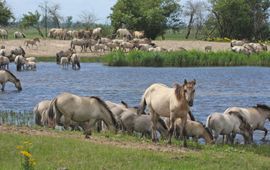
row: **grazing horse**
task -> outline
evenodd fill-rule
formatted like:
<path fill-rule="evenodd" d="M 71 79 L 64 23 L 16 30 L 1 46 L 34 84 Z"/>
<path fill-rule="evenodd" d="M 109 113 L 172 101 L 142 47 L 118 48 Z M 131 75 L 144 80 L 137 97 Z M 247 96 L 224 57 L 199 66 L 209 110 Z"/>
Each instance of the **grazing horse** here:
<path fill-rule="evenodd" d="M 96 122 L 101 120 L 111 129 L 116 130 L 116 128 L 117 124 L 112 112 L 110 110 L 104 101 L 97 97 L 92 96 L 90 97 L 83 97 L 79 96 L 69 93 L 62 93 L 53 99 L 48 110 L 48 114 L 50 119 L 52 120 L 55 118 L 56 123 L 58 126 L 61 122 L 60 117 L 64 116 L 65 120 L 64 121 L 64 127 L 66 128 L 70 126 L 71 120 L 80 123 L 85 123 L 85 132 L 86 136 L 84 137 L 88 138 L 91 133 L 91 128 Z"/>
<path fill-rule="evenodd" d="M 233 139 L 230 134 L 239 134 L 243 135 L 245 142 L 246 143 L 250 143 L 252 139 L 252 135 L 253 131 L 251 127 L 247 121 L 242 115 L 238 113 L 234 113 L 234 114 L 231 112 L 227 114 L 222 114 L 217 112 L 212 114 L 207 117 L 206 126 L 207 127 L 213 132 L 214 132 L 214 138 L 217 144 L 217 140 L 220 134 L 221 135 L 226 135 L 227 139 L 226 140 L 227 143 L 229 139 L 231 143 L 233 143 Z"/>
<path fill-rule="evenodd" d="M 16 69 L 17 71 L 21 71 L 22 70 L 22 66 L 24 70 L 24 64 L 26 63 L 26 59 L 21 55 L 17 55 L 15 58 L 14 62 L 16 65 Z"/>
<path fill-rule="evenodd" d="M 223 113 L 226 114 L 230 113 L 235 114 L 241 114 L 247 121 L 250 125 L 253 130 L 260 130 L 264 131 L 264 136 L 261 140 L 265 140 L 266 136 L 268 131 L 264 126 L 266 119 L 269 119 L 270 121 L 270 107 L 266 105 L 258 104 L 256 104 L 258 105 L 250 108 L 232 107 L 229 108 Z"/>
<path fill-rule="evenodd" d="M 0 83 L 2 86 L 1 90 L 4 91 L 5 85 L 7 81 L 14 83 L 15 86 L 18 90 L 19 91 L 23 90 L 22 89 L 21 84 L 19 79 L 17 79 L 15 75 L 9 71 L 7 70 L 0 70 Z"/>
<path fill-rule="evenodd" d="M 140 104 L 139 115 L 145 110 L 146 104 L 149 110 L 152 117 L 152 139 L 155 143 L 157 141 L 156 130 L 156 126 L 159 116 L 168 117 L 170 118 L 169 137 L 168 143 L 171 143 L 171 138 L 173 134 L 174 130 L 174 123 L 177 118 L 181 118 L 182 120 L 181 124 L 182 130 L 181 134 L 183 134 L 187 119 L 190 106 L 193 106 L 194 95 L 195 91 L 196 80 L 188 82 L 185 80 L 183 85 L 176 84 L 174 88 L 171 88 L 163 84 L 154 84 L 147 88 L 141 100 Z M 184 146 L 187 146 L 186 142 L 186 138 L 184 138 Z"/>
<path fill-rule="evenodd" d="M 71 59 L 72 69 L 77 70 L 75 69 L 80 69 L 80 58 L 77 54 L 73 53 L 75 54 L 72 54 Z M 76 66 L 77 64 L 77 68 Z"/>
<path fill-rule="evenodd" d="M 51 101 L 49 100 L 45 100 L 40 102 L 34 107 L 33 112 L 33 113 L 35 117 L 35 123 L 38 125 L 43 126 L 48 125 L 48 120 L 46 112 L 50 105 Z"/>
<path fill-rule="evenodd" d="M 186 136 L 189 137 L 194 137 L 196 140 L 200 138 L 203 138 L 207 144 L 212 144 L 213 142 L 213 137 L 209 129 L 202 124 L 202 123 L 190 120 L 187 120 L 185 128 Z M 176 134 L 179 134 L 180 134 L 181 130 L 181 126 L 180 128 L 181 123 L 181 119 L 177 119 L 175 122 L 175 128 Z M 180 135 L 176 135 L 178 136 Z"/>
<path fill-rule="evenodd" d="M 3 39 L 8 39 L 8 31 L 5 29 L 0 29 L 0 38 Z"/>
<path fill-rule="evenodd" d="M 5 69 L 9 70 L 9 65 L 10 61 L 8 57 L 2 56 L 0 54 L 0 69 Z"/>

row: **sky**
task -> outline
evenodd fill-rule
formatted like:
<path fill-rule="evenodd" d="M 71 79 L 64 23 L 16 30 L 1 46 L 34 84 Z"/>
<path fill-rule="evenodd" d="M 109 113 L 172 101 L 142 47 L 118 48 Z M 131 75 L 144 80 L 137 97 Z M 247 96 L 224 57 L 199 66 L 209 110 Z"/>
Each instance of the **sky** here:
<path fill-rule="evenodd" d="M 109 19 L 107 19 L 111 12 L 111 7 L 115 4 L 117 0 L 47 0 L 49 5 L 50 4 L 60 4 L 61 8 L 60 10 L 60 14 L 65 17 L 69 16 L 73 16 L 73 21 L 79 21 L 80 19 L 80 15 L 81 15 L 83 11 L 93 13 L 97 19 L 97 23 L 109 23 Z M 9 7 L 10 7 L 16 18 L 17 19 L 21 19 L 22 15 L 30 11 L 34 12 L 36 9 L 40 10 L 39 6 L 40 4 L 44 4 L 44 0 L 6 0 L 7 3 Z"/>

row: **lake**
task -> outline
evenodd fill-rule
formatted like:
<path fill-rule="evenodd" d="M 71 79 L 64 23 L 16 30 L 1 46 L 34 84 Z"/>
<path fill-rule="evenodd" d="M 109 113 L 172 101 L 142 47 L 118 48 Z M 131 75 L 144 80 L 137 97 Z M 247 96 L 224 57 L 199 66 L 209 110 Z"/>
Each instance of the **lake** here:
<path fill-rule="evenodd" d="M 46 99 L 51 99 L 63 92 L 67 92 L 74 93 L 78 95 L 89 96 L 98 96 L 105 100 L 109 100 L 118 103 L 122 100 L 133 106 L 138 105 L 141 97 L 147 87 L 153 83 L 162 83 L 171 86 L 175 83 L 183 83 L 185 78 L 188 80 L 197 79 L 196 90 L 194 105 L 191 109 L 196 118 L 205 123 L 206 118 L 210 113 L 217 112 L 222 112 L 227 108 L 231 106 L 236 106 L 247 107 L 256 105 L 257 103 L 270 104 L 270 68 L 264 67 L 213 67 L 179 68 L 165 67 L 167 68 L 139 67 L 110 67 L 95 63 L 82 63 L 82 69 L 76 72 L 70 68 L 68 70 L 64 70 L 54 63 L 39 62 L 37 66 L 37 71 L 33 71 L 15 72 L 15 64 L 11 64 L 10 69 L 21 81 L 23 89 L 21 92 L 17 92 L 13 84 L 9 82 L 5 88 L 5 92 L 0 92 L 0 110 L 4 111 L 8 111 L 12 110 L 17 112 L 32 111 L 33 107 L 39 102 Z M 267 122 L 267 128 L 270 129 L 269 122 Z M 261 135 L 264 133 L 256 133 L 256 135 Z"/>

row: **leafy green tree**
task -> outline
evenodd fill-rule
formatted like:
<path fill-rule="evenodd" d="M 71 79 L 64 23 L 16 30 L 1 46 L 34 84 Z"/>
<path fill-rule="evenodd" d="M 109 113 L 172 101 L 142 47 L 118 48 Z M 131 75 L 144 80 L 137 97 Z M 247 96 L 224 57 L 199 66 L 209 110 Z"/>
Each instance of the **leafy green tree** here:
<path fill-rule="evenodd" d="M 252 40 L 253 39 L 264 39 L 269 36 L 268 21 L 268 10 L 270 6 L 269 0 L 213 0 L 209 0 L 212 5 L 212 12 L 215 17 L 215 23 L 217 27 L 220 37 L 227 37 L 231 38 L 244 39 L 244 38 Z"/>
<path fill-rule="evenodd" d="M 14 19 L 13 20 L 15 19 L 10 9 L 7 7 L 6 2 L 5 0 L 0 0 L 0 25 L 7 26 L 9 22 L 10 19 Z"/>
<path fill-rule="evenodd" d="M 34 12 L 36 13 L 28 12 L 28 14 L 24 14 L 22 19 L 20 23 L 20 26 L 24 28 L 27 28 L 32 27 L 36 29 L 40 35 L 41 37 L 45 37 L 44 36 L 40 28 L 40 23 L 39 21 L 41 17 L 41 14 L 37 11 Z"/>
<path fill-rule="evenodd" d="M 109 17 L 115 30 L 122 27 L 124 24 L 127 29 L 133 30 L 141 30 L 145 31 L 145 35 L 153 39 L 159 35 L 163 34 L 168 25 L 167 24 L 171 17 L 176 16 L 172 14 L 175 14 L 180 8 L 180 6 L 177 0 L 123 0 L 118 0 L 116 4 L 112 8 L 113 13 Z"/>

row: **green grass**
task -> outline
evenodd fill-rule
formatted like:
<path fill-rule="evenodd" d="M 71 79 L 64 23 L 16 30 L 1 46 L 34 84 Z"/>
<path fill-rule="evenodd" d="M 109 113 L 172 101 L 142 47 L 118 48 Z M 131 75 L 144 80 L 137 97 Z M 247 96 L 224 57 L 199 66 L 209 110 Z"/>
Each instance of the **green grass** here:
<path fill-rule="evenodd" d="M 110 145 L 95 144 L 85 140 L 73 138 L 64 137 L 61 135 L 55 137 L 51 136 L 34 136 L 18 134 L 10 134 L 0 133 L 0 161 L 1 169 L 10 170 L 20 169 L 20 157 L 15 147 L 25 141 L 29 141 L 33 143 L 32 152 L 33 157 L 37 162 L 36 169 L 56 169 L 59 167 L 66 167 L 69 169 L 139 169 L 221 169 L 269 169 L 270 153 L 270 147 L 265 145 L 259 146 L 203 146 L 199 149 L 193 150 L 188 150 L 184 153 L 168 153 L 155 151 L 134 149 L 125 149 Z M 106 139 L 113 141 L 122 141 L 139 142 L 137 137 L 122 135 L 106 134 Z M 100 138 L 105 138 L 104 134 L 95 135 Z M 78 133 L 76 132 L 58 132 L 59 134 L 66 133 Z"/>
<path fill-rule="evenodd" d="M 136 51 L 132 51 L 128 53 L 124 53 L 120 51 L 108 54 L 104 56 L 104 61 L 110 66 L 137 66 L 164 67 L 168 66 L 175 67 L 183 67 L 206 66 L 270 66 L 270 52 L 265 52 L 258 54 L 254 54 L 249 56 L 242 54 L 227 51 L 211 52 L 207 53 L 200 51 L 186 51 L 164 52 L 150 52 Z"/>

